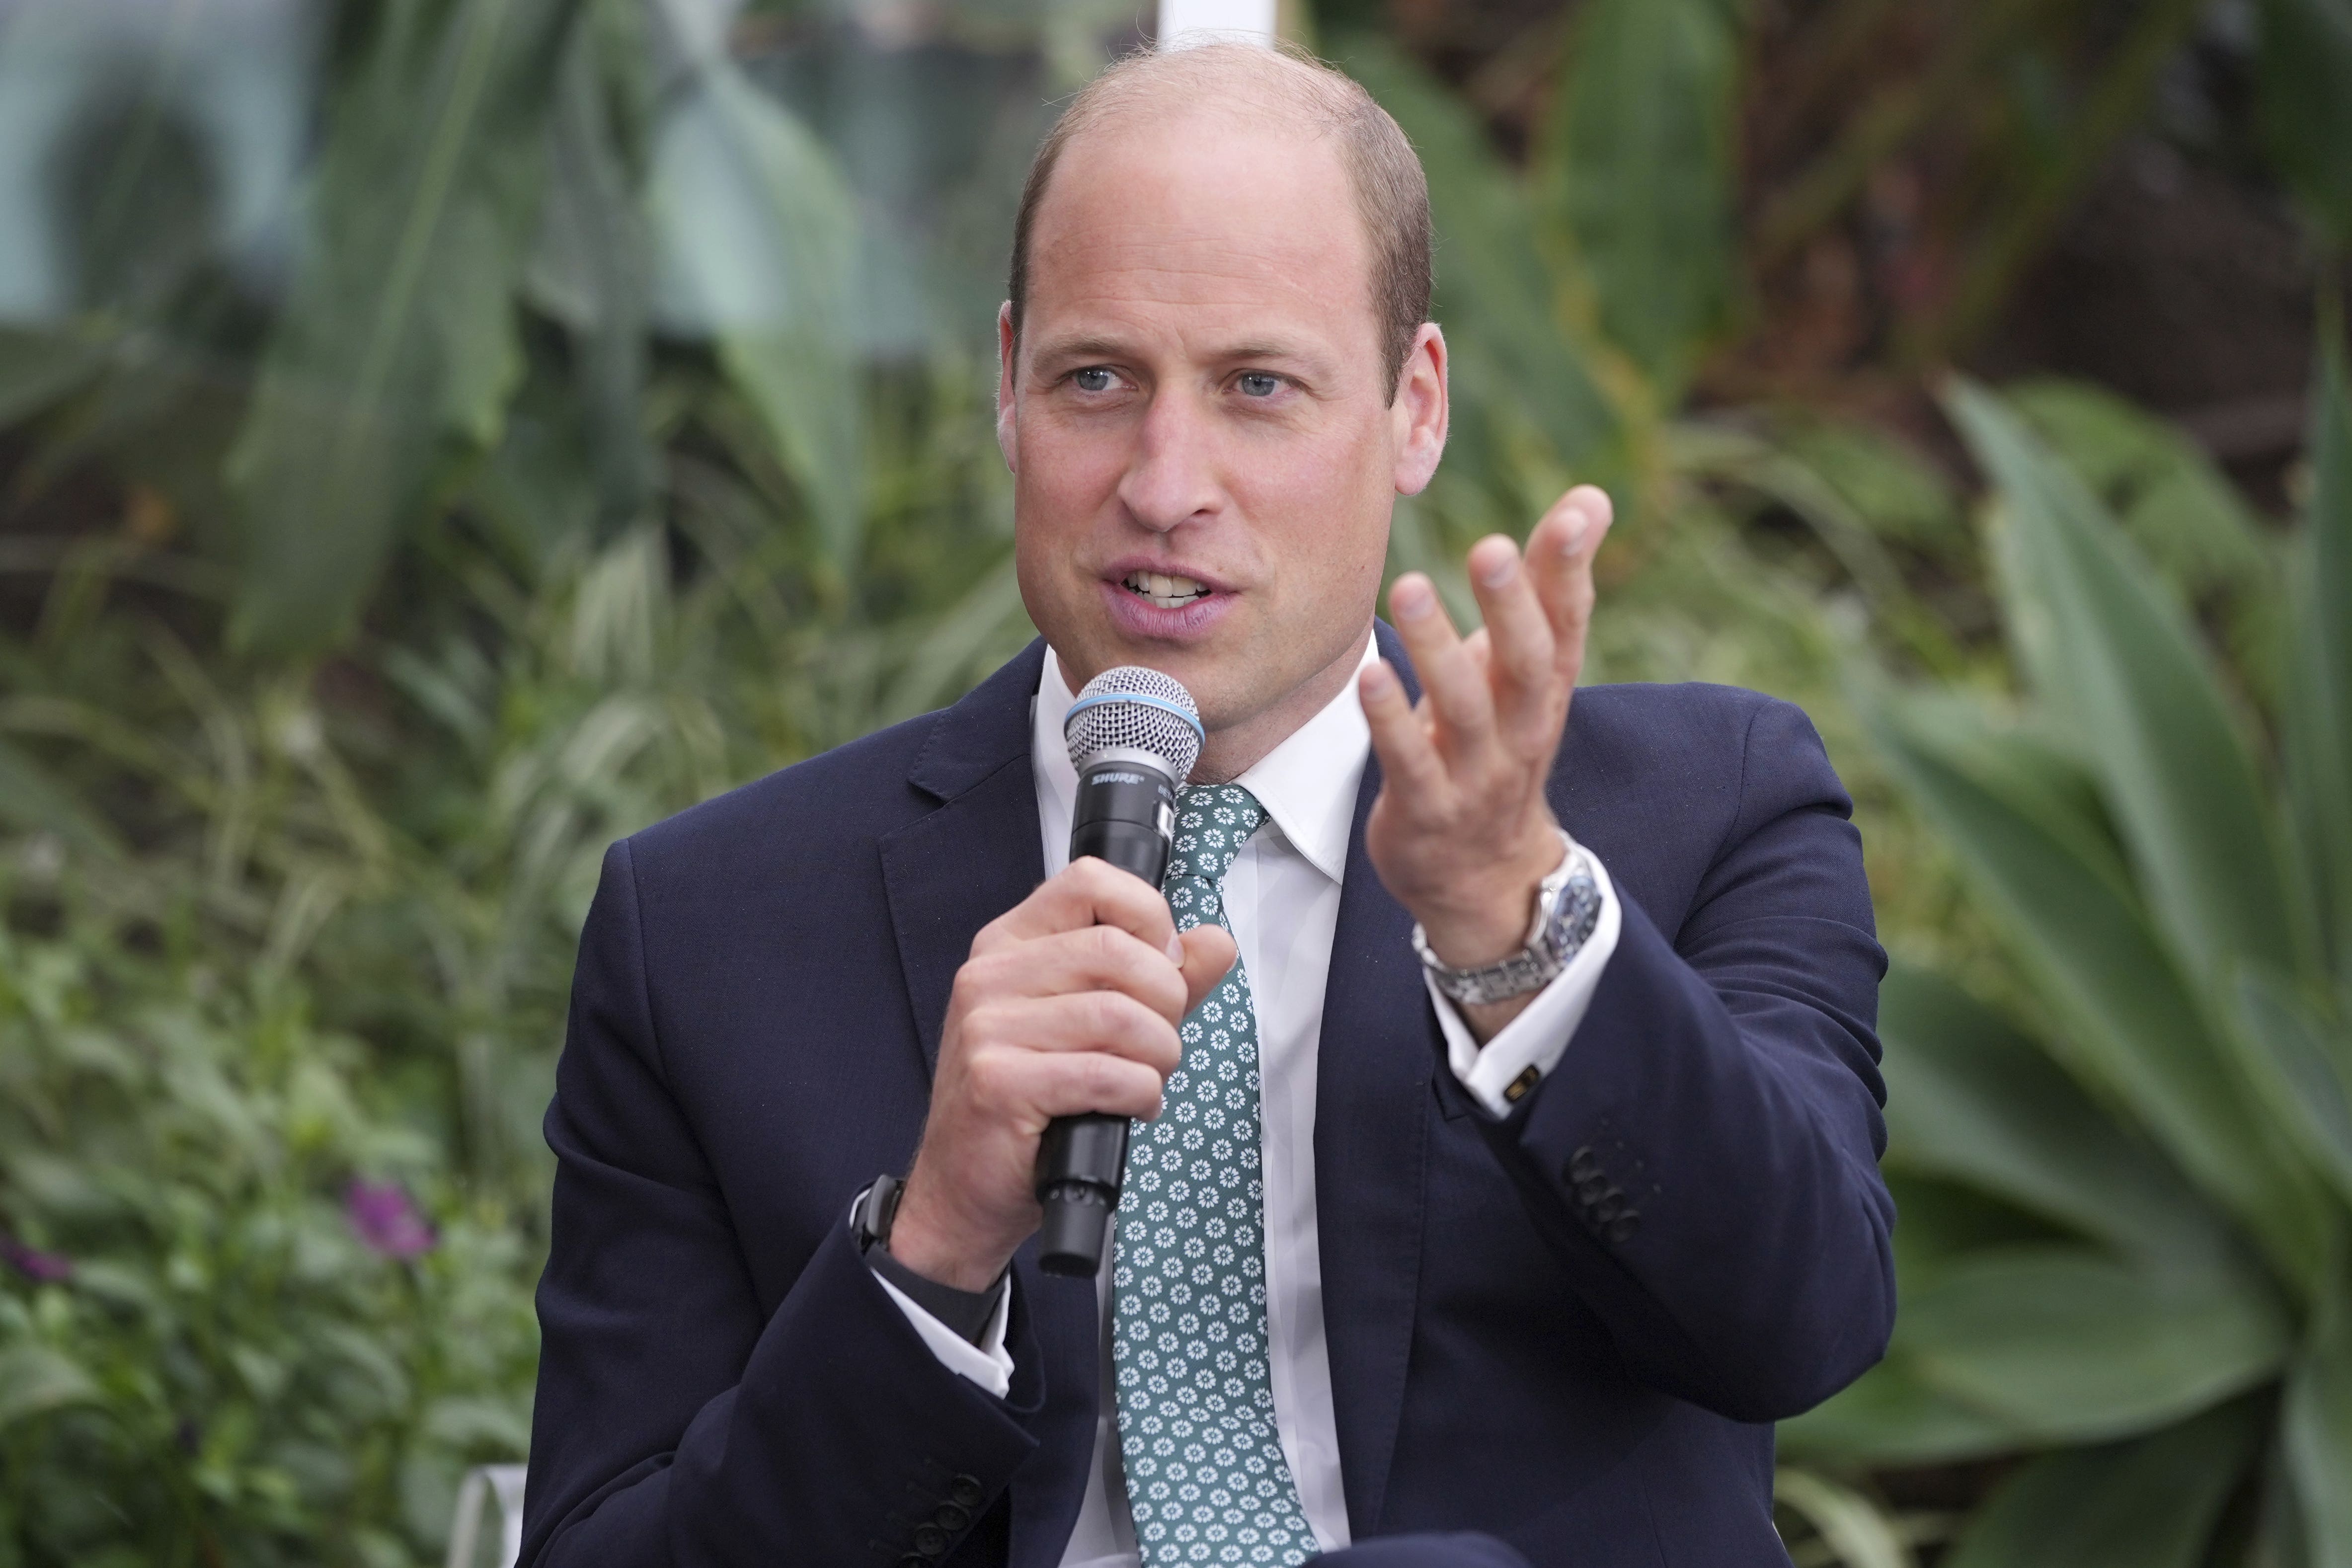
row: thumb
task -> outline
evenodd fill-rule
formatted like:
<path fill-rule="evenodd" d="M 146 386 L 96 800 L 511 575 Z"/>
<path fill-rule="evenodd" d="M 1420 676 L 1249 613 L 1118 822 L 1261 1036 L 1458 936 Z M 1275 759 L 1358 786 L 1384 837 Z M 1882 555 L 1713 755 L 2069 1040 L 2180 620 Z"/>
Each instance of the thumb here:
<path fill-rule="evenodd" d="M 1186 1014 L 1199 1005 L 1212 989 L 1232 967 L 1237 957 L 1237 947 L 1232 935 L 1218 924 L 1203 924 L 1181 934 L 1180 940 L 1186 954 L 1181 968 L 1187 984 Z"/>

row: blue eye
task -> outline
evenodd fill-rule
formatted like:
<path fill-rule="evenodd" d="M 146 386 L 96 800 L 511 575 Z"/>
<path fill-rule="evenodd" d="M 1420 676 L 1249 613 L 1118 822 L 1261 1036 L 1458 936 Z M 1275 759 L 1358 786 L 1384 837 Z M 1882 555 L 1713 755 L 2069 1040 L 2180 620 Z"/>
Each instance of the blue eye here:
<path fill-rule="evenodd" d="M 1080 390 L 1091 393 L 1109 390 L 1113 381 L 1113 374 L 1107 367 L 1087 367 L 1076 373 L 1074 378 Z"/>
<path fill-rule="evenodd" d="M 1278 378 L 1267 373 L 1244 373 L 1239 379 L 1239 386 L 1245 396 L 1255 398 L 1271 397 L 1279 388 L 1281 384 Z"/>

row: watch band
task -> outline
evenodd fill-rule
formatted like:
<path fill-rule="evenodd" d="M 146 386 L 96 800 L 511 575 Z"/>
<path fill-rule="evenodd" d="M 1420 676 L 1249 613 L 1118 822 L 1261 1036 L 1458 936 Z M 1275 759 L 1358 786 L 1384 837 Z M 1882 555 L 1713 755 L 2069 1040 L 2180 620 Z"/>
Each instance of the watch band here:
<path fill-rule="evenodd" d="M 1564 829 L 1559 831 L 1566 853 L 1560 866 L 1539 884 L 1527 942 L 1520 950 L 1492 964 L 1463 969 L 1445 963 L 1428 945 L 1423 929 L 1416 922 L 1412 934 L 1413 948 L 1439 992 L 1458 1005 L 1479 1005 L 1507 1000 L 1541 989 L 1559 974 L 1593 933 L 1600 911 L 1600 892 L 1589 858 Z"/>

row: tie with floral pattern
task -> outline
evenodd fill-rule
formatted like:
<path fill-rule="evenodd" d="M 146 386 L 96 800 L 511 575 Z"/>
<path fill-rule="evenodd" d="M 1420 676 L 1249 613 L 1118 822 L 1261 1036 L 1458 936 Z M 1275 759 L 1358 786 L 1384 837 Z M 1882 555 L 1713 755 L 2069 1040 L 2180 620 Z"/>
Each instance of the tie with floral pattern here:
<path fill-rule="evenodd" d="M 1276 1430 L 1267 1354 L 1257 1030 L 1250 985 L 1239 962 L 1181 1025 L 1182 1063 L 1167 1082 L 1161 1116 L 1135 1125 L 1116 1233 L 1114 1347 L 1119 1436 L 1143 1568 L 1199 1564 L 1296 1564 L 1317 1552 Z M 1213 921 L 1228 927 L 1219 883 L 1265 815 L 1248 790 L 1229 784 L 1182 791 L 1165 889 L 1179 931 Z"/>

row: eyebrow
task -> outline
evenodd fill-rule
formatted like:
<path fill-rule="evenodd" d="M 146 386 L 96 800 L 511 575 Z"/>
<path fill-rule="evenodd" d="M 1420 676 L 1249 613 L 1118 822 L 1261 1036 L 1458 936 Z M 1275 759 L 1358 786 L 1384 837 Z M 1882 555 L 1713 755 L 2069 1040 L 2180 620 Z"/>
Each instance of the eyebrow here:
<path fill-rule="evenodd" d="M 1080 334 L 1046 340 L 1036 347 L 1032 363 L 1062 363 L 1082 359 L 1124 360 L 1132 351 L 1132 342 L 1110 336 L 1096 334 Z M 1270 339 L 1245 340 L 1223 348 L 1211 356 L 1214 363 L 1258 361 L 1290 361 L 1318 374 L 1328 369 L 1325 356 L 1305 347 Z"/>

